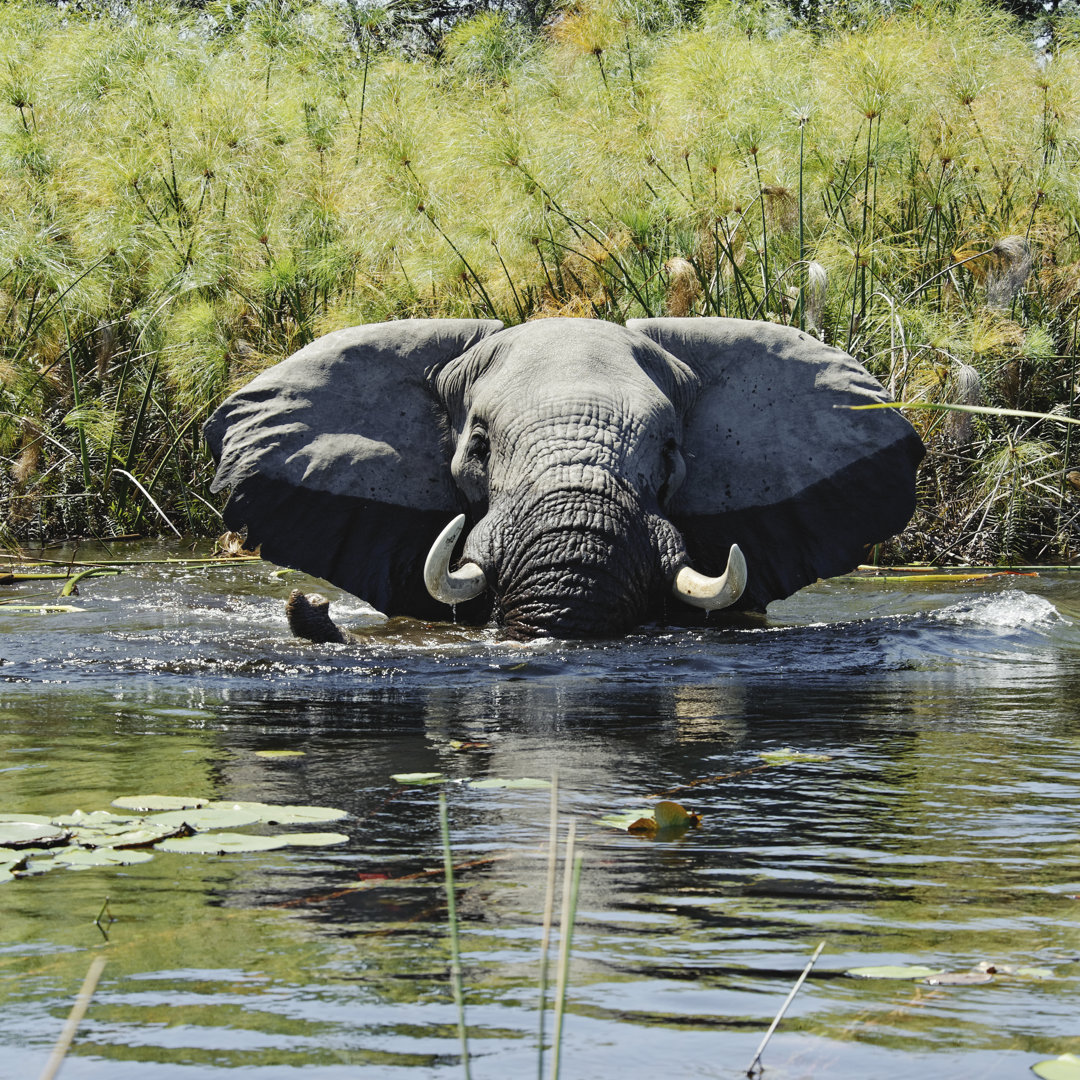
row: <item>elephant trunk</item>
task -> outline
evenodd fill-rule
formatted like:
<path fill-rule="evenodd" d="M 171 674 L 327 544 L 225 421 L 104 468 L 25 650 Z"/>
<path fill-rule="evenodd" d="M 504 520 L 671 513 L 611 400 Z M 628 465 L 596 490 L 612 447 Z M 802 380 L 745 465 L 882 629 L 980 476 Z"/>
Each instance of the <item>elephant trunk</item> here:
<path fill-rule="evenodd" d="M 490 538 L 497 602 L 496 615 L 509 636 L 525 639 L 536 637 L 579 638 L 617 636 L 643 623 L 664 592 L 665 572 L 652 519 L 630 498 L 597 497 L 595 491 L 551 491 L 529 500 L 510 500 L 497 517 Z"/>

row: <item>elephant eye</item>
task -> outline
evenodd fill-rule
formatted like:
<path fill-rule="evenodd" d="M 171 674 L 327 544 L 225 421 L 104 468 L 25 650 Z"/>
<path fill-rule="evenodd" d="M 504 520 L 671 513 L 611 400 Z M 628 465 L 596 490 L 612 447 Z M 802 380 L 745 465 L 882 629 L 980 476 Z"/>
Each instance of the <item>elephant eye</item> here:
<path fill-rule="evenodd" d="M 486 432 L 481 430 L 474 430 L 470 437 L 465 456 L 467 461 L 486 464 L 490 451 L 489 441 Z"/>

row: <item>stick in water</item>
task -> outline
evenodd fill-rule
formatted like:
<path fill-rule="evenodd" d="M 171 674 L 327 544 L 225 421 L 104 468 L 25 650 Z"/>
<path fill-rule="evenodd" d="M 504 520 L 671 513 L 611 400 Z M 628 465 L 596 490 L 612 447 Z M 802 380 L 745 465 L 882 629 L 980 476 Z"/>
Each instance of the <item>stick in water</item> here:
<path fill-rule="evenodd" d="M 39 1080 L 53 1080 L 59 1070 L 76 1034 L 77 1029 L 87 1010 L 106 962 L 106 957 L 99 953 L 93 960 L 60 1035 L 41 1075 Z"/>
<path fill-rule="evenodd" d="M 758 1048 L 756 1053 L 747 1070 L 747 1077 L 753 1077 L 756 1069 L 761 1072 L 760 1059 L 771 1037 L 778 1026 L 786 1011 L 809 974 L 825 946 L 825 942 L 823 940 L 817 947 L 777 1013 Z"/>

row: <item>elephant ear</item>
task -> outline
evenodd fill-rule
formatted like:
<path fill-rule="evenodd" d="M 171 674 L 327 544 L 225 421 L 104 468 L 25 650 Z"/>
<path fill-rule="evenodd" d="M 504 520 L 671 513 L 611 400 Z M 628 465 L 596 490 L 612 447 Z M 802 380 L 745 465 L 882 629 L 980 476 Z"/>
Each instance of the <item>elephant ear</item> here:
<path fill-rule="evenodd" d="M 503 326 L 497 321 L 439 319 L 370 324 L 328 334 L 255 378 L 223 403 L 205 425 L 205 435 L 219 467 L 212 490 L 232 489 L 224 514 L 228 528 L 247 531 L 248 546 L 260 545 L 266 559 L 316 575 L 366 600 L 384 613 L 434 617 L 446 611 L 424 590 L 422 568 L 429 547 L 451 515 L 461 512 L 450 474 L 443 410 L 431 387 L 429 374 Z"/>
<path fill-rule="evenodd" d="M 701 392 L 683 419 L 686 479 L 668 507 L 670 518 L 683 533 L 692 566 L 703 573 L 718 574 L 724 569 L 730 544 L 738 542 L 748 562 L 748 585 L 739 607 L 758 610 L 818 579 L 847 572 L 866 560 L 869 547 L 902 530 L 915 509 L 915 470 L 924 453 L 921 439 L 896 410 L 852 411 L 845 407 L 890 400 L 882 387 L 854 358 L 790 327 L 721 318 L 671 318 L 627 322 L 689 366 L 703 382 Z"/>

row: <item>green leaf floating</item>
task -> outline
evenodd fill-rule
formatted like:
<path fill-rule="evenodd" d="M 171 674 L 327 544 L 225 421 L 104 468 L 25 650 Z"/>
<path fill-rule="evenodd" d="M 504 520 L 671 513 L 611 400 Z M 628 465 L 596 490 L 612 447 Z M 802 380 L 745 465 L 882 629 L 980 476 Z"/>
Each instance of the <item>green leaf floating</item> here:
<path fill-rule="evenodd" d="M 327 807 L 300 805 L 278 805 L 255 802 L 221 800 L 209 803 L 205 809 L 232 809 L 256 815 L 255 820 L 265 824 L 283 825 L 294 824 L 310 824 L 334 821 L 348 816 L 348 811 Z"/>
<path fill-rule="evenodd" d="M 600 823 L 635 834 L 644 835 L 655 835 L 662 832 L 672 832 L 700 824 L 700 816 L 686 809 L 676 802 L 670 801 L 660 801 L 654 808 L 607 815 L 600 819 Z"/>
<path fill-rule="evenodd" d="M 416 772 L 414 773 L 408 773 L 392 774 L 390 778 L 398 783 L 403 784 L 424 785 L 441 783 L 448 779 L 443 773 L 437 772 Z"/>
<path fill-rule="evenodd" d="M 189 797 L 154 795 L 124 797 L 113 800 L 111 805 L 121 808 L 145 812 L 178 810 L 199 808 L 207 804 L 210 800 L 199 797 Z"/>
<path fill-rule="evenodd" d="M 259 815 L 243 809 L 226 808 L 206 806 L 201 808 L 169 811 L 152 815 L 146 819 L 147 826 L 179 827 L 185 824 L 198 832 L 222 828 L 232 829 L 256 823 L 260 820 Z"/>
<path fill-rule="evenodd" d="M 1039 1062 L 1033 1066 L 1031 1071 L 1044 1080 L 1080 1080 L 1080 1058 L 1073 1054 L 1069 1053 L 1056 1058 Z"/>
<path fill-rule="evenodd" d="M 138 850 L 119 850 L 111 848 L 100 848 L 93 850 L 74 848 L 59 851 L 54 857 L 54 862 L 73 869 L 86 869 L 90 868 L 141 863 L 150 861 L 154 857 L 152 851 Z"/>
<path fill-rule="evenodd" d="M 189 837 L 181 837 L 164 840 L 156 846 L 156 850 L 177 853 L 200 854 L 215 854 L 219 855 L 273 850 L 286 846 L 288 840 L 282 836 L 265 836 L 228 832 L 199 834 Z"/>
<path fill-rule="evenodd" d="M 858 978 L 908 980 L 925 979 L 946 974 L 945 969 L 928 967 L 921 965 L 882 965 L 848 969 L 845 974 Z"/>
<path fill-rule="evenodd" d="M 303 832 L 299 833 L 280 834 L 274 838 L 282 840 L 288 846 L 331 846 L 345 843 L 349 840 L 349 836 L 341 833 L 327 832 Z"/>
<path fill-rule="evenodd" d="M 13 848 L 29 846 L 49 846 L 66 842 L 71 835 L 69 831 L 51 824 L 47 822 L 43 824 L 33 821 L 17 820 L 0 823 L 0 845 Z"/>

